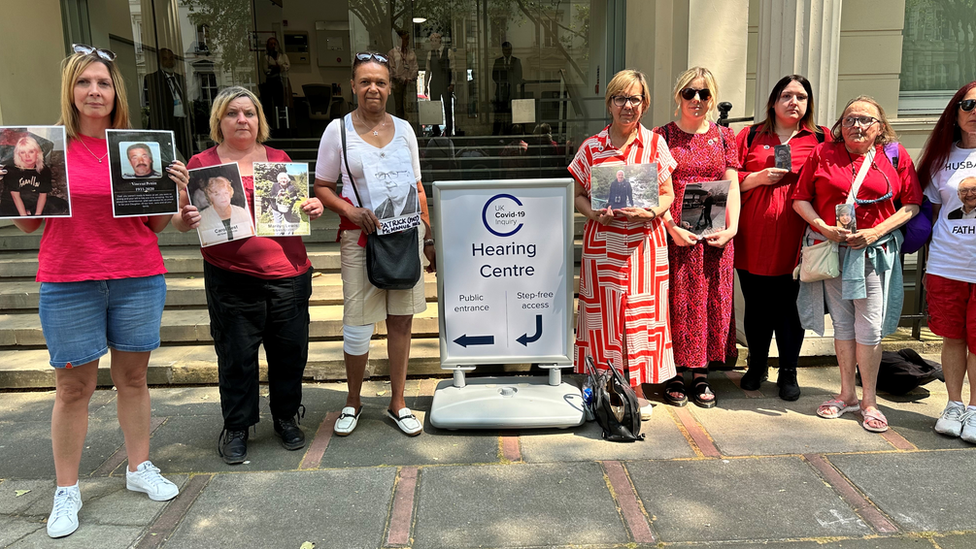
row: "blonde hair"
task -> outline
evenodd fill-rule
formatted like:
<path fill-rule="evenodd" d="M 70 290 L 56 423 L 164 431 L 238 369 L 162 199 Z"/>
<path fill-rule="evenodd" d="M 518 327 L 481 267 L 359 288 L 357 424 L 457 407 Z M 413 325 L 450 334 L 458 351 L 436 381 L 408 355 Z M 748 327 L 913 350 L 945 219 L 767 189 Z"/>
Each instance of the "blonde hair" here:
<path fill-rule="evenodd" d="M 18 139 L 14 148 L 14 164 L 17 168 L 24 169 L 30 169 L 25 166 L 22 166 L 19 161 L 19 151 L 23 149 L 22 145 L 31 146 L 38 152 L 36 163 L 32 169 L 40 171 L 44 169 L 43 152 L 40 146 L 34 138 L 30 136 L 25 136 Z"/>
<path fill-rule="evenodd" d="M 242 97 L 248 98 L 254 106 L 258 117 L 258 134 L 256 138 L 256 143 L 262 143 L 270 138 L 270 128 L 267 121 L 260 101 L 254 93 L 240 86 L 233 86 L 221 90 L 215 98 L 212 106 L 210 118 L 210 136 L 213 141 L 219 144 L 225 140 L 220 125 L 221 119 L 225 116 L 231 102 Z"/>
<path fill-rule="evenodd" d="M 640 84 L 642 92 L 641 114 L 645 113 L 650 105 L 650 92 L 648 83 L 645 75 L 641 71 L 630 69 L 626 69 L 616 73 L 607 85 L 605 95 L 605 104 L 609 112 L 612 104 L 612 98 L 624 90 L 636 84 Z"/>
<path fill-rule="evenodd" d="M 831 128 L 831 136 L 835 142 L 843 142 L 842 129 L 842 122 L 852 105 L 859 102 L 863 102 L 873 106 L 877 110 L 879 122 L 883 128 L 875 140 L 875 145 L 884 145 L 897 141 L 897 136 L 895 132 L 891 127 L 884 110 L 878 102 L 873 97 L 865 95 L 860 95 L 849 101 L 842 111 L 841 115 Z"/>
<path fill-rule="evenodd" d="M 215 186 L 225 186 L 230 192 L 231 197 L 235 194 L 234 191 L 233 186 L 229 179 L 223 176 L 215 176 L 208 179 L 203 189 L 208 202 L 212 205 L 212 202 L 210 198 L 211 193 Z"/>
<path fill-rule="evenodd" d="M 707 114 L 714 118 L 717 118 L 718 90 L 718 86 L 713 74 L 707 68 L 696 66 L 687 70 L 680 75 L 677 80 L 673 91 L 673 95 L 676 106 L 675 115 L 679 117 L 681 110 L 681 102 L 680 91 L 690 85 L 694 80 L 701 79 L 705 81 L 705 86 L 709 89 L 711 96 L 708 102 L 708 107 Z"/>
<path fill-rule="evenodd" d="M 74 101 L 74 87 L 82 73 L 93 63 L 101 63 L 107 67 L 113 85 L 115 97 L 113 109 L 111 113 L 111 129 L 130 129 L 128 104 L 125 92 L 125 85 L 120 71 L 115 63 L 104 60 L 92 54 L 74 53 L 63 60 L 62 65 L 61 98 L 61 113 L 57 125 L 64 125 L 67 136 L 72 139 L 77 139 L 80 132 L 78 117 L 79 113 Z"/>

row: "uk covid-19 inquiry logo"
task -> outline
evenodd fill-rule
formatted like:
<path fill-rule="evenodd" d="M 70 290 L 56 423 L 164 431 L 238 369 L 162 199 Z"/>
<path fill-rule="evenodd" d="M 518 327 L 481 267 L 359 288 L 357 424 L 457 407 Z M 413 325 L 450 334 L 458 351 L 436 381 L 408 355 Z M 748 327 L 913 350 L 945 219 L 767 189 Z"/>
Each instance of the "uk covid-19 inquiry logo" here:
<path fill-rule="evenodd" d="M 514 235 L 522 228 L 526 215 L 522 202 L 515 196 L 508 194 L 499 194 L 490 198 L 485 204 L 482 214 L 483 225 L 492 234 L 499 237 L 508 237 Z"/>

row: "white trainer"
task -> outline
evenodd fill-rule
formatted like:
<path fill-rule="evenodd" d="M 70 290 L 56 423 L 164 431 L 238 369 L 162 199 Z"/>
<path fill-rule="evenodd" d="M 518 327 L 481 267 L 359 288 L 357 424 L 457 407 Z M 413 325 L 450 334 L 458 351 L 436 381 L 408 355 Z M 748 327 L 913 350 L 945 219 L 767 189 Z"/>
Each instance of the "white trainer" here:
<path fill-rule="evenodd" d="M 949 401 L 946 406 L 941 416 L 937 421 L 934 428 L 937 433 L 953 437 L 959 437 L 963 429 L 963 417 L 966 413 L 966 409 L 964 405 Z"/>
<path fill-rule="evenodd" d="M 961 433 L 962 440 L 972 444 L 976 444 L 976 410 L 968 410 L 963 416 L 962 422 L 963 426 Z"/>
<path fill-rule="evenodd" d="M 147 494 L 152 501 L 167 501 L 177 496 L 179 492 L 178 487 L 173 483 L 160 475 L 160 469 L 154 466 L 151 462 L 147 460 L 139 465 L 134 473 L 126 469 L 126 488 L 131 491 L 139 492 Z"/>
<path fill-rule="evenodd" d="M 76 531 L 79 525 L 78 512 L 83 507 L 79 488 L 76 482 L 75 486 L 65 487 L 57 487 L 52 510 L 47 522 L 47 533 L 52 538 L 59 538 L 67 536 Z"/>

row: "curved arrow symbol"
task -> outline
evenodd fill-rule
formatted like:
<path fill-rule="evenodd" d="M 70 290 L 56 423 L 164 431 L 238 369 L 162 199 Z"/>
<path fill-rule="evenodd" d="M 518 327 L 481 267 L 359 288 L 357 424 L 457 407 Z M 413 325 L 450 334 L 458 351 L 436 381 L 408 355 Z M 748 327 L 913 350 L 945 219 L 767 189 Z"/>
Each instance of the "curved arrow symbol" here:
<path fill-rule="evenodd" d="M 469 336 L 466 334 L 462 335 L 453 341 L 465 348 L 469 345 L 494 345 L 494 335 L 480 336 Z"/>
<path fill-rule="evenodd" d="M 524 334 L 517 339 L 517 341 L 525 346 L 529 343 L 534 342 L 539 340 L 543 332 L 542 319 L 542 315 L 536 315 L 536 333 L 532 336 L 528 336 L 528 333 Z"/>

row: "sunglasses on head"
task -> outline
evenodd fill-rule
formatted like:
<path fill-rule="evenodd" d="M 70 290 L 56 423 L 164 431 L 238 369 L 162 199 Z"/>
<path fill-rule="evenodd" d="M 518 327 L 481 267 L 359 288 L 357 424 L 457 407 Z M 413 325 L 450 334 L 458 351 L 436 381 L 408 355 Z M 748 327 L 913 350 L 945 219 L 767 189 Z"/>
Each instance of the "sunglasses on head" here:
<path fill-rule="evenodd" d="M 678 94 L 685 100 L 692 100 L 697 93 L 700 101 L 708 101 L 711 97 L 711 93 L 708 88 L 696 89 L 690 87 L 686 87 L 681 90 Z"/>
<path fill-rule="evenodd" d="M 362 62 L 366 62 L 374 59 L 379 62 L 383 64 L 388 64 L 389 62 L 388 58 L 381 54 L 369 52 L 360 52 L 362 53 L 357 53 L 355 57 L 357 61 Z"/>
<path fill-rule="evenodd" d="M 976 106 L 976 99 L 968 99 L 958 102 L 959 107 L 962 111 L 967 112 L 973 111 Z"/>
<path fill-rule="evenodd" d="M 103 60 L 111 62 L 117 58 L 116 53 L 110 50 L 98 48 L 85 44 L 79 44 L 77 43 L 72 45 L 72 50 L 76 53 L 87 55 L 96 55 Z"/>

